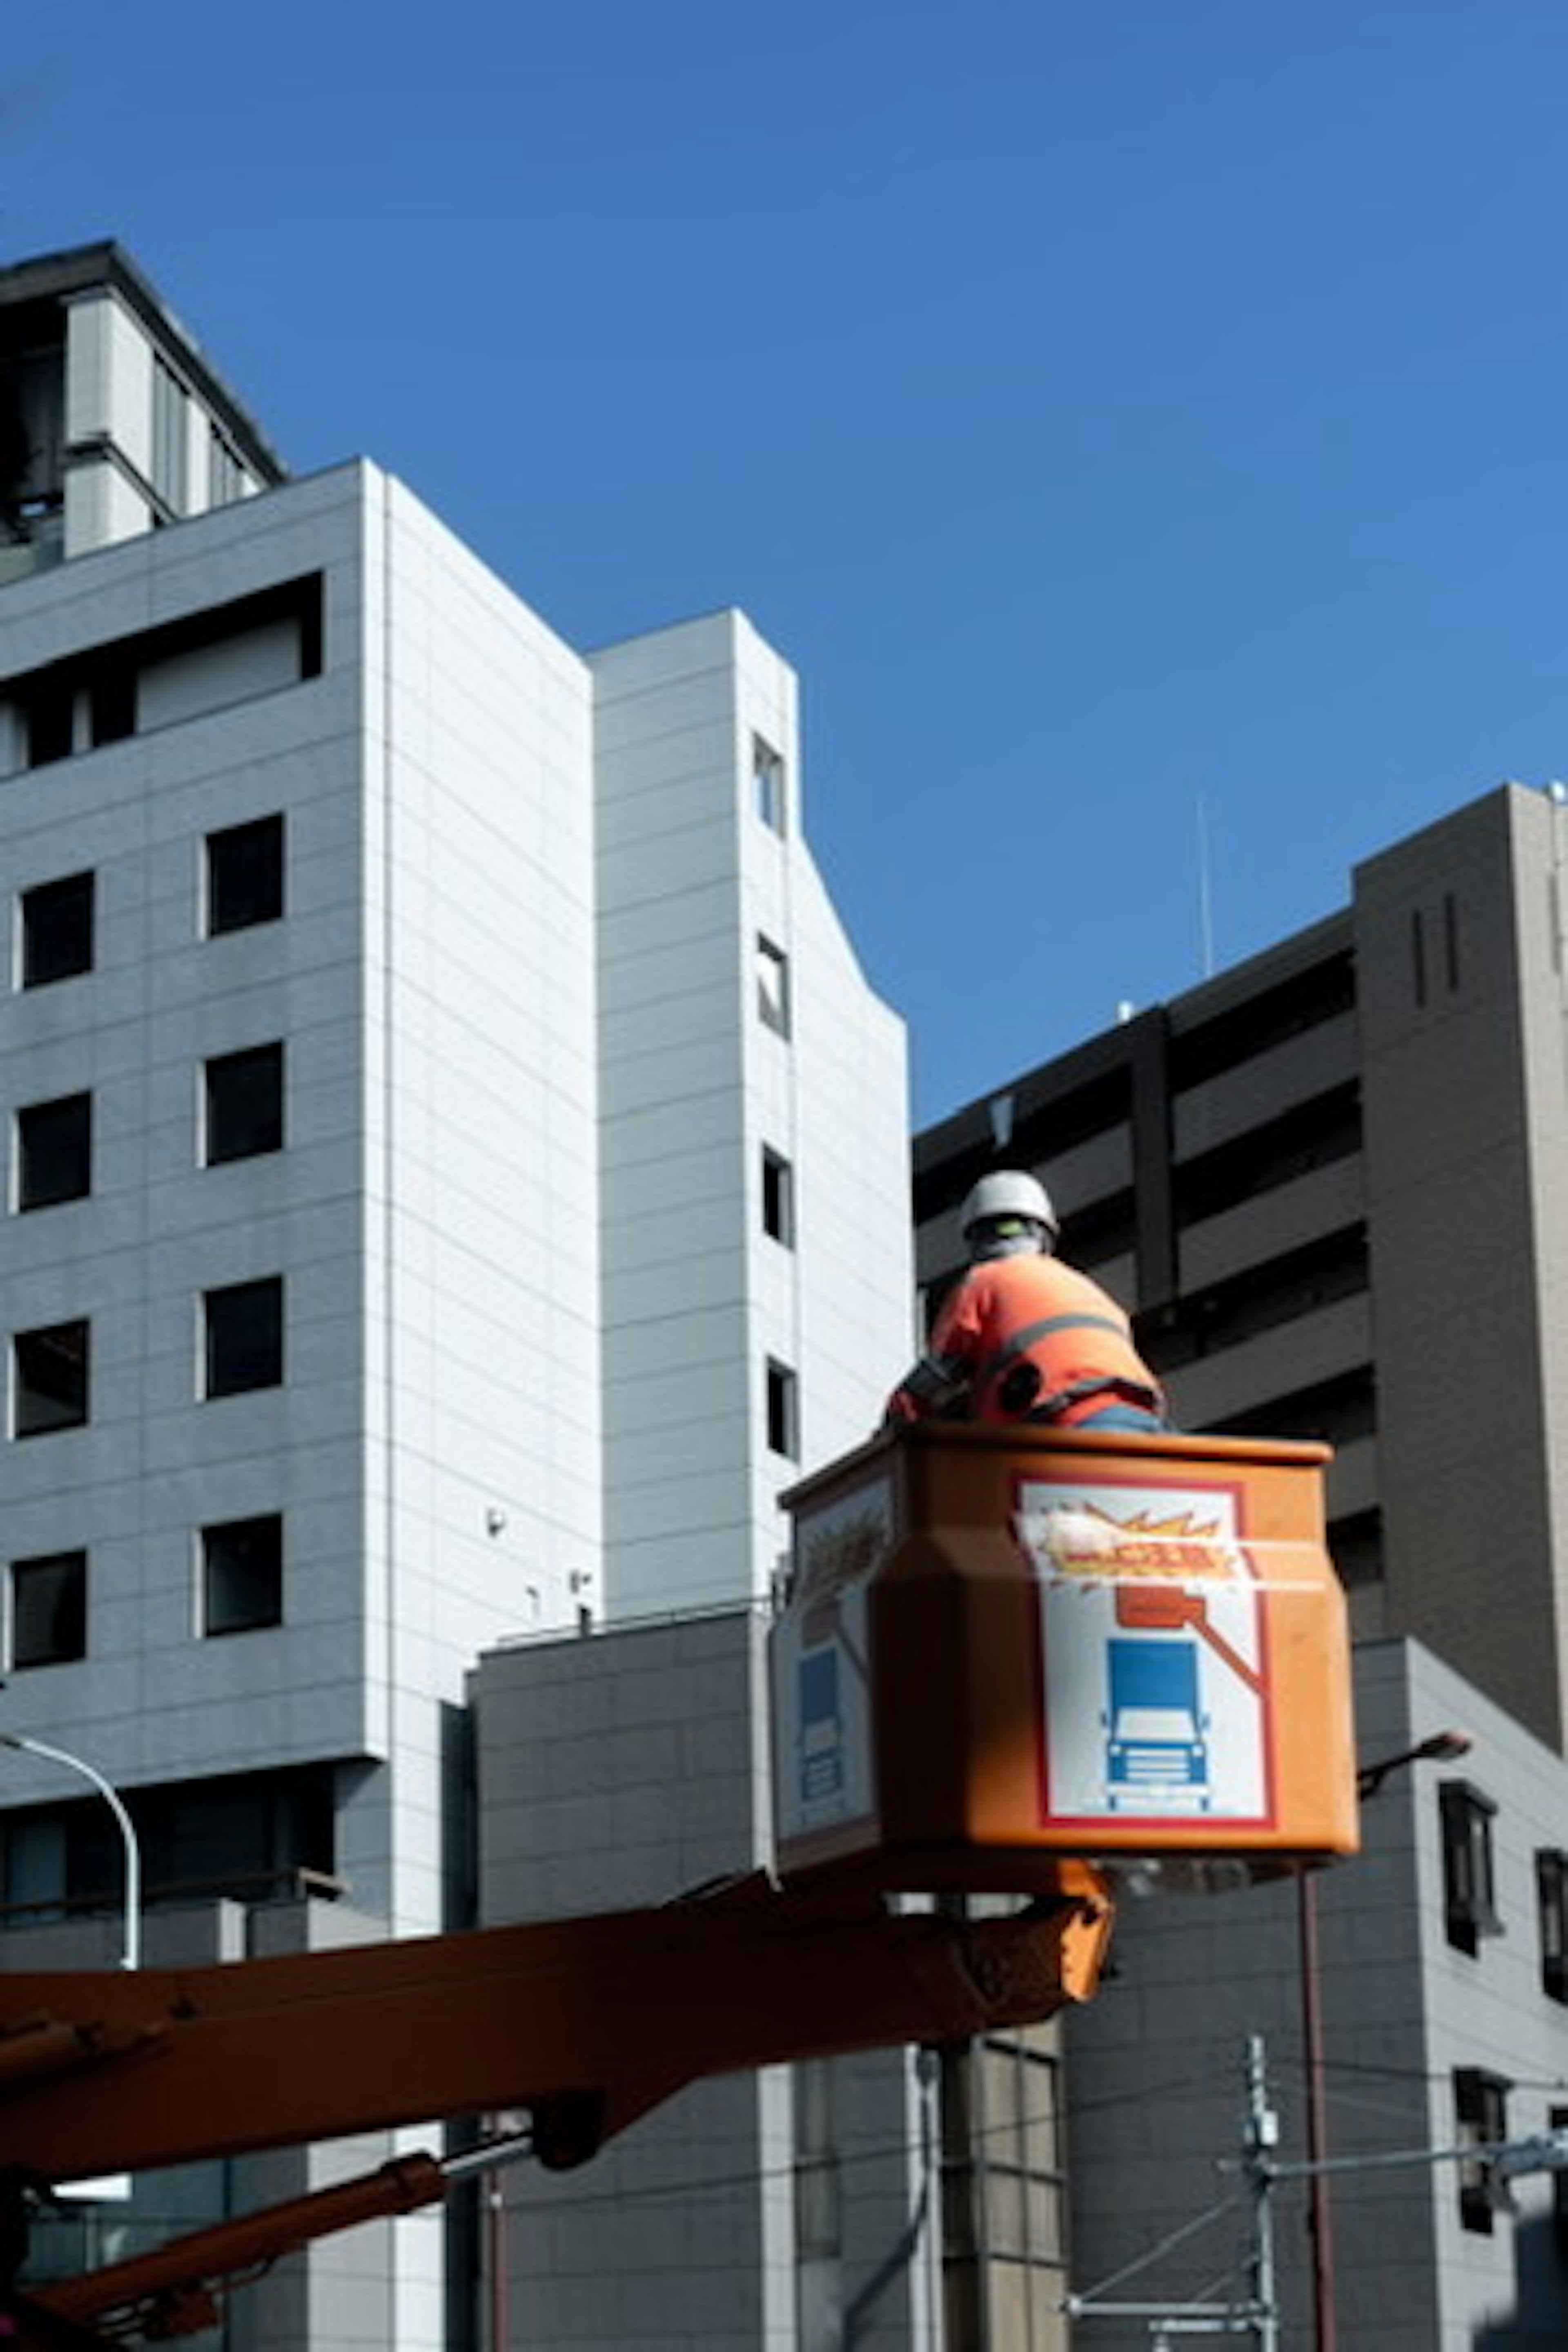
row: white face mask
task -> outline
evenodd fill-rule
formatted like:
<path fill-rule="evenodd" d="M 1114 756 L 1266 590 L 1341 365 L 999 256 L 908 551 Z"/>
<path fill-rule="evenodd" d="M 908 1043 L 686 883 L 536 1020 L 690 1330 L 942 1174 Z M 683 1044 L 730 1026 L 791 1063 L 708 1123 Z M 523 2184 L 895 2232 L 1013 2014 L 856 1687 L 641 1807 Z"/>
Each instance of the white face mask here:
<path fill-rule="evenodd" d="M 1045 1246 L 1045 1235 L 1040 1226 L 1032 1220 L 1020 1218 L 989 1223 L 977 1227 L 970 1237 L 971 1263 L 984 1263 L 1016 1255 L 1040 1254 Z"/>

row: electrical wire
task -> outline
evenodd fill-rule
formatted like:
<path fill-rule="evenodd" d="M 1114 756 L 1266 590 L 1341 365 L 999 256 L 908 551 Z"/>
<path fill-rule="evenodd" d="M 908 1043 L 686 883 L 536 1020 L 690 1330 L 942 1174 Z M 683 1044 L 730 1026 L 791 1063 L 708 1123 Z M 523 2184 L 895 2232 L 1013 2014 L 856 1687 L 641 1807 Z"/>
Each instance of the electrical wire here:
<path fill-rule="evenodd" d="M 1156 2261 L 1219 2220 L 1235 2212 L 1241 2200 L 1235 2191 L 1220 2202 L 1175 2229 L 1140 2255 L 1108 2276 L 1092 2288 L 1077 2292 L 1074 2300 L 1087 2304 L 1101 2299 L 1107 2293 L 1150 2267 Z"/>

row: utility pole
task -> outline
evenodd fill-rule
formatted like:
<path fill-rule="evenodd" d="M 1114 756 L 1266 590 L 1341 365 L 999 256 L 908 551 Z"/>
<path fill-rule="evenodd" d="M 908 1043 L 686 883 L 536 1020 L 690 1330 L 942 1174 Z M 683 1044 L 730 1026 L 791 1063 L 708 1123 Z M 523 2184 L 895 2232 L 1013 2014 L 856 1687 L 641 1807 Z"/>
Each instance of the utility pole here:
<path fill-rule="evenodd" d="M 1263 2037 L 1253 2033 L 1247 2041 L 1245 2061 L 1247 2102 L 1245 2127 L 1245 2168 L 1252 2202 L 1252 2238 L 1249 2263 L 1253 2337 L 1263 2352 L 1278 2352 L 1279 2335 L 1272 2204 L 1275 2174 L 1272 2158 L 1279 2142 L 1279 2116 L 1268 2101 Z"/>
<path fill-rule="evenodd" d="M 1263 2038 L 1249 2035 L 1243 2050 L 1247 2103 L 1243 2121 L 1241 2158 L 1227 2160 L 1226 2168 L 1243 2172 L 1252 2202 L 1246 2297 L 1225 2303 L 1192 2300 L 1111 2301 L 1107 2291 L 1152 2264 L 1177 2242 L 1220 2217 L 1228 2208 L 1216 2208 L 1124 2267 L 1089 2294 L 1068 2294 L 1060 2307 L 1073 2318 L 1138 2317 L 1149 2320 L 1152 2352 L 1172 2352 L 1175 2338 L 1192 2336 L 1247 2336 L 1264 2352 L 1279 2352 L 1279 2341 L 1271 2199 L 1278 2170 L 1272 2157 L 1279 2137 L 1278 2115 L 1268 2105 Z"/>

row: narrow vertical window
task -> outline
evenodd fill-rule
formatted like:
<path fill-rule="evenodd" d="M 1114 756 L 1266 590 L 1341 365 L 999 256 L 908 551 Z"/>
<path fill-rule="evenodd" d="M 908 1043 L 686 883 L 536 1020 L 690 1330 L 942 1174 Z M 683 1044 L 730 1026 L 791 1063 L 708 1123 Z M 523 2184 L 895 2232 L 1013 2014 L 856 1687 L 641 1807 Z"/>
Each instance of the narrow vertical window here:
<path fill-rule="evenodd" d="M 15 1204 L 19 1212 L 32 1211 L 85 1197 L 90 1191 L 91 1154 L 91 1096 L 83 1093 L 21 1108 L 16 1118 Z"/>
<path fill-rule="evenodd" d="M 1425 1007 L 1427 990 L 1426 945 L 1424 919 L 1420 909 L 1415 909 L 1411 917 L 1412 974 L 1414 999 L 1417 1007 Z"/>
<path fill-rule="evenodd" d="M 184 512 L 187 504 L 187 394 L 178 376 L 160 353 L 153 353 L 152 458 L 153 485 L 162 499 L 176 515 Z"/>
<path fill-rule="evenodd" d="M 1445 1881 L 1446 1930 L 1450 1944 L 1474 1957 L 1481 1937 L 1502 1932 L 1495 1904 L 1492 1832 L 1496 1804 L 1467 1780 L 1441 1783 L 1439 1797 Z"/>
<path fill-rule="evenodd" d="M 798 1384 L 795 1371 L 770 1357 L 766 1365 L 766 1412 L 767 1441 L 770 1451 L 792 1461 L 799 1458 L 798 1405 Z"/>
<path fill-rule="evenodd" d="M 67 676 L 46 674 L 29 689 L 24 708 L 27 765 L 33 769 L 69 757 L 76 748 L 77 694 L 74 685 Z"/>
<path fill-rule="evenodd" d="M 761 933 L 756 941 L 756 978 L 759 1015 L 764 1024 L 784 1038 L 791 1036 L 792 1024 L 789 961 L 784 951 Z"/>
<path fill-rule="evenodd" d="M 784 1157 L 763 1146 L 762 1157 L 762 1200 L 763 1232 L 787 1248 L 795 1246 L 795 1205 L 792 1165 Z"/>
<path fill-rule="evenodd" d="M 1479 2149 L 1502 2143 L 1508 2138 L 1507 2097 L 1512 2085 L 1509 2079 L 1482 2067 L 1456 2068 L 1453 2078 L 1458 2145 Z M 1490 2235 L 1493 2230 L 1495 2211 L 1508 2203 L 1508 2192 L 1493 2164 L 1480 2155 L 1459 2161 L 1458 2171 L 1460 2220 L 1465 2230 Z"/>
<path fill-rule="evenodd" d="M 208 1059 L 205 1066 L 203 1159 L 210 1166 L 280 1150 L 284 1138 L 284 1047 L 281 1040 Z"/>
<path fill-rule="evenodd" d="M 1541 1985 L 1547 1997 L 1560 2003 L 1568 2003 L 1568 1853 L 1552 1849 L 1535 1853 Z"/>
<path fill-rule="evenodd" d="M 234 446 L 216 425 L 210 427 L 208 448 L 208 503 L 215 508 L 237 501 L 243 494 L 246 478 L 242 463 Z"/>
<path fill-rule="evenodd" d="M 126 739 L 135 733 L 137 719 L 137 675 L 133 665 L 128 658 L 106 659 L 96 667 L 89 689 L 89 726 L 91 747 L 96 748 Z"/>
<path fill-rule="evenodd" d="M 785 833 L 787 822 L 786 783 L 784 762 L 782 756 L 760 737 L 752 736 L 752 783 L 754 813 L 769 829 L 781 836 Z"/>
<path fill-rule="evenodd" d="M 206 931 L 214 936 L 279 919 L 284 911 L 284 819 L 279 813 L 210 834 L 206 841 Z"/>
<path fill-rule="evenodd" d="M 94 959 L 94 877 L 90 870 L 37 886 L 22 894 L 19 903 L 20 921 L 19 985 L 27 990 L 91 971 Z"/>
<path fill-rule="evenodd" d="M 795 2071 L 795 2192 L 797 2259 L 803 2267 L 834 2268 L 842 2253 L 843 2204 L 837 2101 L 838 2070 L 832 2060 L 818 2058 L 803 2062 Z"/>

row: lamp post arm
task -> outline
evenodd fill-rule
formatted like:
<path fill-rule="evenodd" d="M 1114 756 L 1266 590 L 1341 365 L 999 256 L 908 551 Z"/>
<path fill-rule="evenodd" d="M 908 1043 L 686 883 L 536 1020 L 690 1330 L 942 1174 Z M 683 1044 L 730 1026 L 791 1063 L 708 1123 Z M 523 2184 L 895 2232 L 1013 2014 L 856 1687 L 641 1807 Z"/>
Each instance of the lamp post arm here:
<path fill-rule="evenodd" d="M 124 1912 L 121 1967 L 132 1971 L 140 1967 L 141 1928 L 141 1859 L 137 1834 L 128 1811 L 117 1790 L 98 1769 L 80 1757 L 29 1735 L 0 1732 L 0 1745 L 62 1765 L 84 1777 L 102 1798 L 114 1817 L 121 1837 L 124 1859 Z"/>

